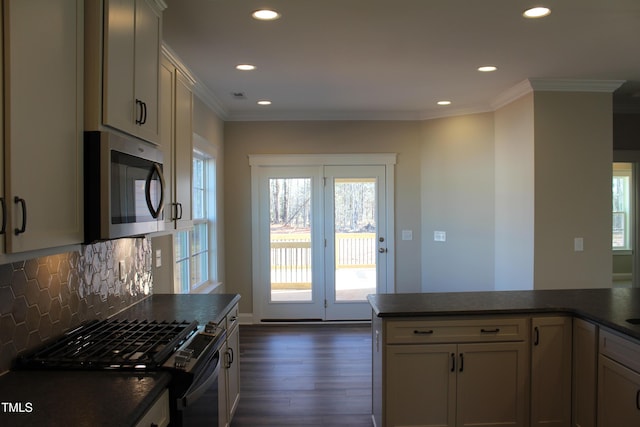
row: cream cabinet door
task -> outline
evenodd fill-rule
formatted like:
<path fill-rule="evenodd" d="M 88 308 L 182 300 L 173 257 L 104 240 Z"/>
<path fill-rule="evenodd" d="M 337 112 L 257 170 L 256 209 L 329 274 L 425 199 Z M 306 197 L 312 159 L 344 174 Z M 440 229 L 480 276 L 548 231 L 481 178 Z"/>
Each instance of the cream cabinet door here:
<path fill-rule="evenodd" d="M 456 411 L 456 376 L 457 344 L 447 344 L 435 345 L 407 345 L 387 346 L 386 378 L 386 421 L 385 426 L 390 427 L 410 426 L 433 427 L 454 427 Z"/>
<path fill-rule="evenodd" d="M 506 342 L 496 343 L 460 344 L 458 348 L 457 383 L 457 397 L 456 426 L 473 426 L 496 427 L 512 426 L 523 427 L 527 426 L 528 370 L 529 365 L 528 348 L 526 342 Z"/>
<path fill-rule="evenodd" d="M 83 57 L 83 0 L 4 0 L 4 42 L 5 176 L 7 220 L 6 252 L 20 252 L 82 243 L 83 239 L 82 177 Z"/>
<path fill-rule="evenodd" d="M 167 58 L 163 56 L 160 69 L 160 95 L 161 131 L 160 136 L 161 146 L 164 156 L 164 173 L 167 184 L 167 192 L 165 198 L 165 221 L 172 223 L 171 228 L 179 230 L 188 229 L 193 225 L 192 198 L 193 133 L 192 129 L 193 111 L 193 103 L 192 84 L 174 64 Z"/>
<path fill-rule="evenodd" d="M 161 17 L 146 0 L 105 0 L 103 76 L 103 122 L 107 125 L 155 143 L 159 142 L 160 125 L 159 114 L 159 72 Z"/>
<path fill-rule="evenodd" d="M 190 82 L 177 70 L 175 88 L 176 103 L 175 108 L 175 159 L 173 172 L 175 181 L 174 195 L 176 204 L 175 229 L 188 229 L 193 225 L 192 202 L 192 194 L 193 144 L 192 118 L 193 114 L 193 97 Z"/>
<path fill-rule="evenodd" d="M 228 419 L 232 420 L 240 400 L 240 381 L 239 338 L 239 327 L 236 325 L 235 327 L 231 328 L 227 337 L 227 345 L 225 361 L 225 367 L 227 379 L 227 409 Z"/>
<path fill-rule="evenodd" d="M 596 383 L 597 383 L 598 339 L 598 326 L 580 319 L 573 318 L 573 352 L 572 356 L 573 360 L 573 404 L 572 408 L 573 412 L 573 427 L 596 427 L 597 390 Z"/>
<path fill-rule="evenodd" d="M 640 373 L 627 368 L 620 364 L 600 354 L 599 359 L 598 409 L 598 427 L 640 427 Z"/>
<path fill-rule="evenodd" d="M 532 322 L 532 348 L 531 379 L 532 383 L 531 412 L 531 427 L 543 426 L 548 427 L 570 427 L 571 421 L 571 383 L 572 319 L 568 317 L 533 317 Z"/>

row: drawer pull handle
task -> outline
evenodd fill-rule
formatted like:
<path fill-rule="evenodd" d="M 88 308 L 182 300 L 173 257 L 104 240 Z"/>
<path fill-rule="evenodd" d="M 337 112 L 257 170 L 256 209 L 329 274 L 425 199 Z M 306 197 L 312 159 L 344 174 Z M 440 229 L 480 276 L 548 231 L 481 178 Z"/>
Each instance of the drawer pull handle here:
<path fill-rule="evenodd" d="M 639 411 L 640 409 L 640 389 L 639 389 L 636 394 L 636 407 Z"/>
<path fill-rule="evenodd" d="M 434 333 L 434 331 L 432 330 L 423 330 L 425 331 L 418 330 L 414 330 L 413 333 L 417 335 L 430 335 Z"/>
<path fill-rule="evenodd" d="M 481 331 L 481 333 L 499 333 L 500 331 L 500 329 L 498 328 L 490 329 L 486 329 L 482 328 Z"/>

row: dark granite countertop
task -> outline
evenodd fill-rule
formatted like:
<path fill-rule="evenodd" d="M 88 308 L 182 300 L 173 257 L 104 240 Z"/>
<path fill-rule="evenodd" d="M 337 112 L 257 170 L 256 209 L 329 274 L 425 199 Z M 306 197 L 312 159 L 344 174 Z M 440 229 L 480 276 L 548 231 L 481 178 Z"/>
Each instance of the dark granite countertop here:
<path fill-rule="evenodd" d="M 140 319 L 162 321 L 191 321 L 195 320 L 202 324 L 212 321 L 217 323 L 221 321 L 228 312 L 240 299 L 240 294 L 181 294 L 177 295 L 169 294 L 155 294 L 112 317 L 122 319 Z"/>
<path fill-rule="evenodd" d="M 3 427 L 34 426 L 67 427 L 92 427 L 133 426 L 166 388 L 171 376 L 166 372 L 150 373 L 138 376 L 131 373 L 76 371 L 11 371 L 0 378 L 0 423 Z M 9 403 L 16 409 L 24 412 L 10 412 Z"/>
<path fill-rule="evenodd" d="M 640 326 L 629 323 L 627 319 L 640 318 L 640 289 L 624 288 L 609 289 L 545 290 L 519 291 L 499 291 L 477 292 L 397 294 L 381 294 L 369 295 L 368 299 L 376 316 L 384 318 L 395 317 L 451 316 L 491 314 L 525 314 L 548 313 L 565 313 L 595 322 L 640 340 Z"/>
<path fill-rule="evenodd" d="M 171 376 L 168 372 L 144 373 L 105 371 L 39 371 L 12 371 L 0 377 L 0 426 L 30 426 L 39 425 L 68 427 L 131 426 L 135 424 L 170 382 Z M 113 317 L 118 318 L 165 321 L 197 321 L 202 324 L 209 321 L 220 322 L 240 299 L 239 294 L 179 295 L 158 295 L 146 298 Z M 31 403 L 31 412 L 9 413 L 9 404 L 26 411 L 26 403 Z"/>

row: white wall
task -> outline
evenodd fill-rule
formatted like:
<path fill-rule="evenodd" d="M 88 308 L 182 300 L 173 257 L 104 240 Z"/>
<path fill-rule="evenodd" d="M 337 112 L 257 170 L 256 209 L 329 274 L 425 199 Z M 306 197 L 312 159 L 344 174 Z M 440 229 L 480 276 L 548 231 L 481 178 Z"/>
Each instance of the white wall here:
<path fill-rule="evenodd" d="M 612 93 L 560 92 L 535 91 L 534 96 L 535 176 L 535 201 L 534 288 L 539 289 L 611 287 L 612 262 L 611 251 L 611 190 L 613 146 L 612 139 Z M 574 240 L 577 236 L 584 239 L 584 251 L 574 252 Z"/>
<path fill-rule="evenodd" d="M 493 113 L 487 113 L 425 121 L 422 125 L 423 129 L 421 157 L 421 186 L 420 190 L 422 227 L 422 292 L 494 290 L 494 144 Z M 446 242 L 434 242 L 434 231 L 446 231 Z"/>
<path fill-rule="evenodd" d="M 533 92 L 495 111 L 495 143 L 494 147 L 495 169 L 495 290 L 533 289 L 534 275 L 534 141 Z"/>

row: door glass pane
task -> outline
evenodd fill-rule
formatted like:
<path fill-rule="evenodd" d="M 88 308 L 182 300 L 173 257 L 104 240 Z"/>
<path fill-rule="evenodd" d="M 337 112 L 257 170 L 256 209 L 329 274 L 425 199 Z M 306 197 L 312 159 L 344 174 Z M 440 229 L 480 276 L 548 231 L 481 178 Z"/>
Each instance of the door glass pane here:
<path fill-rule="evenodd" d="M 376 293 L 376 234 L 377 230 L 376 217 L 376 178 L 335 178 L 334 183 L 335 260 L 335 288 L 336 302 L 361 301 L 366 299 L 366 294 Z"/>
<path fill-rule="evenodd" d="M 271 272 L 270 293 L 271 301 L 312 301 L 311 246 L 311 178 L 271 178 L 269 182 L 270 200 L 270 258 Z"/>

